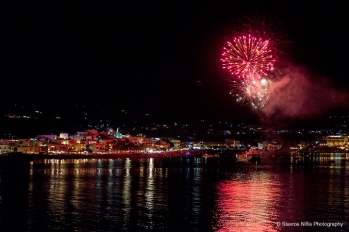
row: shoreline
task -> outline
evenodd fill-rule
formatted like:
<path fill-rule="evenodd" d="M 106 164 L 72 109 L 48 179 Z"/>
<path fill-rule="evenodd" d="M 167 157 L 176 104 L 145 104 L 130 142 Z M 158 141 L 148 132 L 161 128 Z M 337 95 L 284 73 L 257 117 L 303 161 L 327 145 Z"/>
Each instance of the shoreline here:
<path fill-rule="evenodd" d="M 136 152 L 120 153 L 96 154 L 97 153 L 87 154 L 68 153 L 62 154 L 34 154 L 12 153 L 4 154 L 0 155 L 0 159 L 90 159 L 88 158 L 97 159 L 123 158 L 159 158 L 182 157 L 187 157 L 191 156 L 202 155 L 205 153 L 204 150 L 189 150 L 187 151 L 166 152 L 154 153 L 140 153 Z"/>

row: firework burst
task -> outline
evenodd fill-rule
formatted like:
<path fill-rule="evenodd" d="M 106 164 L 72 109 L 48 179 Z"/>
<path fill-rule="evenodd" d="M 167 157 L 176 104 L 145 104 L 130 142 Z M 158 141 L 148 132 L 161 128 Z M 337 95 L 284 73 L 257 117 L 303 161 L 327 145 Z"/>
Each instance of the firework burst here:
<path fill-rule="evenodd" d="M 250 35 L 245 36 L 240 36 L 233 39 L 233 42 L 228 42 L 228 46 L 224 48 L 223 57 L 221 60 L 223 63 L 223 68 L 229 70 L 232 76 L 246 81 L 251 81 L 260 79 L 268 74 L 273 68 L 275 61 L 273 58 L 272 53 L 268 45 L 270 41 L 254 37 Z"/>
<path fill-rule="evenodd" d="M 268 99 L 268 95 L 269 81 L 265 78 L 261 78 L 263 79 L 255 80 L 233 80 L 232 83 L 232 88 L 230 94 L 232 94 L 236 99 L 236 101 L 242 103 L 251 105 L 252 108 L 257 109 L 264 107 Z"/>

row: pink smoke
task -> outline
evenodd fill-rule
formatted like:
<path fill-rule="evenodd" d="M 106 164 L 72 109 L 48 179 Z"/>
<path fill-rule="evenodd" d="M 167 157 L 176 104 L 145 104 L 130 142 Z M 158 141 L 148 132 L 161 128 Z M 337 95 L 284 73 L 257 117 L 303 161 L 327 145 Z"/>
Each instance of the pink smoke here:
<path fill-rule="evenodd" d="M 271 81 L 268 93 L 269 96 L 267 104 L 261 110 L 265 117 L 269 117 L 277 115 L 279 116 L 297 118 L 307 118 L 319 116 L 329 112 L 334 109 L 339 108 L 349 108 L 349 96 L 348 92 L 334 88 L 331 82 L 325 78 L 310 74 L 303 68 L 287 65 L 287 67 L 282 70 L 278 70 L 276 81 Z"/>

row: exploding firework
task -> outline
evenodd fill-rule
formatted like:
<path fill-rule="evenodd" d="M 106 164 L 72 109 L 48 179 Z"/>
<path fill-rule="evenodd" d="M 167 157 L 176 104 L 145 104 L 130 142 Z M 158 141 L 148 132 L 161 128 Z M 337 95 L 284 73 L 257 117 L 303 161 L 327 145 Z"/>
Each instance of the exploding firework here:
<path fill-rule="evenodd" d="M 261 78 L 263 79 L 255 80 L 249 80 L 251 79 L 243 80 L 236 80 L 232 81 L 232 89 L 230 93 L 235 96 L 237 102 L 250 104 L 252 108 L 258 109 L 264 107 L 264 106 L 267 102 L 268 98 L 268 93 L 269 81 L 265 78 Z"/>
<path fill-rule="evenodd" d="M 273 68 L 275 61 L 273 58 L 272 53 L 268 45 L 270 41 L 254 37 L 250 35 L 245 36 L 241 36 L 234 38 L 232 43 L 228 41 L 228 46 L 224 48 L 223 57 L 221 60 L 223 63 L 223 68 L 229 70 L 232 76 L 240 79 L 246 81 L 255 81 L 260 79 L 266 76 Z"/>

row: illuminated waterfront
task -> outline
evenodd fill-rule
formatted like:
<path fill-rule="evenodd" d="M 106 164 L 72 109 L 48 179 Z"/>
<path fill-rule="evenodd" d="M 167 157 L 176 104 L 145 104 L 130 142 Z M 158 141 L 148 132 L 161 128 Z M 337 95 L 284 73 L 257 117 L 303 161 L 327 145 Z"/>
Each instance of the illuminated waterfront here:
<path fill-rule="evenodd" d="M 337 231 L 348 231 L 349 191 L 349 162 L 339 155 L 333 155 L 336 161 L 329 163 L 323 158 L 310 165 L 279 163 L 269 160 L 257 164 L 249 162 L 237 163 L 228 156 L 217 158 L 187 157 L 161 158 L 81 159 L 39 159 L 30 161 L 8 160 L 0 162 L 0 231 L 50 231 L 54 230 L 75 231 L 143 231 L 147 230 L 166 231 L 295 231 L 329 229 L 323 224 L 314 225 L 314 222 L 329 223 L 345 223 L 330 229 Z"/>

